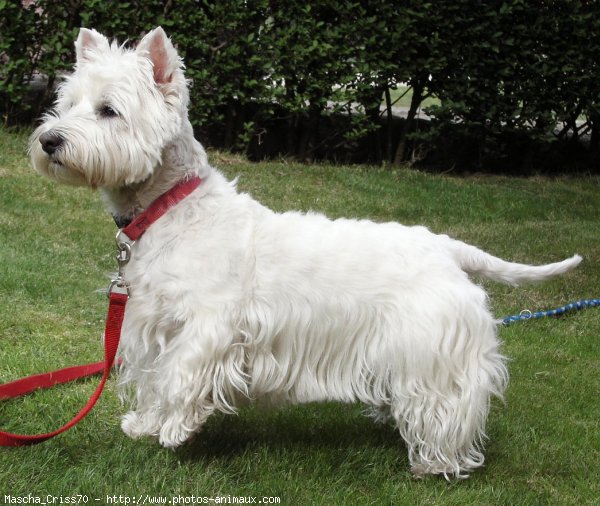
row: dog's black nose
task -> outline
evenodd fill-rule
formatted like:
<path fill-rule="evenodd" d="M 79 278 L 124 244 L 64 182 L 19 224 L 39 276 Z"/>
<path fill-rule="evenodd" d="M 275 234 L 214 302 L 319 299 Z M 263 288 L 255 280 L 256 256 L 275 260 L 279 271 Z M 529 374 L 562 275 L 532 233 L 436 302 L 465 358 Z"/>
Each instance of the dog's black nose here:
<path fill-rule="evenodd" d="M 52 130 L 50 130 L 40 135 L 39 140 L 42 145 L 42 149 L 49 155 L 52 155 L 62 144 L 64 139 L 57 133 Z"/>

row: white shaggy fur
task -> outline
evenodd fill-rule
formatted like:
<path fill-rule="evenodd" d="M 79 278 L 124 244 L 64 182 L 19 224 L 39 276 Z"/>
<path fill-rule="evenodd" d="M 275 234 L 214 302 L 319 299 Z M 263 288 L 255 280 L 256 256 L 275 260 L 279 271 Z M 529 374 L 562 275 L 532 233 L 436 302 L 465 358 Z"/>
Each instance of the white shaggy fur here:
<path fill-rule="evenodd" d="M 559 263 L 538 267 L 509 263 L 443 235 L 434 235 L 425 228 L 342 219 L 332 221 L 319 214 L 275 213 L 243 194 L 208 164 L 204 150 L 195 139 L 187 117 L 188 93 L 180 58 L 161 27 L 146 35 L 135 50 L 120 47 L 93 30 L 82 29 L 76 43 L 77 61 L 74 73 L 61 84 L 55 109 L 32 135 L 30 150 L 35 170 L 59 181 L 102 188 L 110 211 L 121 218 L 132 217 L 179 180 L 197 174 L 204 180 L 199 188 L 155 223 L 135 245 L 124 275 L 131 288 L 119 351 L 123 359 L 121 383 L 133 406 L 123 419 L 123 430 L 132 437 L 156 435 L 164 446 L 175 447 L 189 439 L 215 410 L 230 413 L 245 402 L 257 400 L 274 404 L 334 400 L 366 403 L 381 417 L 394 421 L 407 445 L 411 466 L 416 475 L 434 473 L 462 477 L 483 463 L 484 428 L 492 395 L 501 397 L 507 382 L 507 372 L 483 289 L 470 281 L 467 274 L 476 274 L 512 284 L 545 278 L 568 271 L 582 260 L 577 256 Z"/>

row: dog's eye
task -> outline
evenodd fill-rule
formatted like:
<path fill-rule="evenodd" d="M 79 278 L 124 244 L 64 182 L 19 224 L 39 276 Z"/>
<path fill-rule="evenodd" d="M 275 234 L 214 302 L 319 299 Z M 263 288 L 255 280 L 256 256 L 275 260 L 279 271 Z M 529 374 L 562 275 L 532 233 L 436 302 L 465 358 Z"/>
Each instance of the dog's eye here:
<path fill-rule="evenodd" d="M 100 117 L 101 116 L 105 118 L 109 118 L 118 116 L 118 114 L 113 108 L 108 105 L 103 105 L 99 110 Z"/>

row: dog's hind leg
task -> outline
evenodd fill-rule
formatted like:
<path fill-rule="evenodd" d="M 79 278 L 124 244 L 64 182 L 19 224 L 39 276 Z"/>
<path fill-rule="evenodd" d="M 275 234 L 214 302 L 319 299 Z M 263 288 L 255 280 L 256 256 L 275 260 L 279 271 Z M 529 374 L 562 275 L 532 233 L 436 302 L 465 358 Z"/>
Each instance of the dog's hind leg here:
<path fill-rule="evenodd" d="M 428 335 L 414 336 L 416 345 L 405 359 L 405 367 L 393 382 L 391 412 L 408 447 L 410 464 L 415 475 L 442 474 L 447 478 L 452 477 L 463 478 L 468 476 L 468 472 L 484 464 L 484 457 L 482 452 L 485 439 L 485 425 L 490 405 L 490 399 L 493 395 L 501 397 L 508 378 L 503 358 L 498 350 L 494 320 L 484 307 L 472 305 L 470 310 L 460 315 L 437 315 L 432 321 L 438 322 L 420 329 Z"/>

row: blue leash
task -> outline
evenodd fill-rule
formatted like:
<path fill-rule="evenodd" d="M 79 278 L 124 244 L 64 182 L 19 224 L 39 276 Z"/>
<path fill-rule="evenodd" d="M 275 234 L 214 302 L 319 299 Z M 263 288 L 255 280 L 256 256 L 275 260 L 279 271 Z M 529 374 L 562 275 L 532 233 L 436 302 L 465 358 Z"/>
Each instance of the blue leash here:
<path fill-rule="evenodd" d="M 570 311 L 575 311 L 587 308 L 600 306 L 600 299 L 588 299 L 584 300 L 580 300 L 555 309 L 544 311 L 540 311 L 533 313 L 528 310 L 523 310 L 520 314 L 516 315 L 508 316 L 502 319 L 502 323 L 506 325 L 512 323 L 519 321 L 534 319 L 550 316 L 560 316 Z"/>

